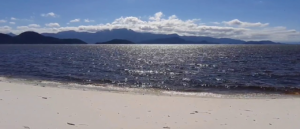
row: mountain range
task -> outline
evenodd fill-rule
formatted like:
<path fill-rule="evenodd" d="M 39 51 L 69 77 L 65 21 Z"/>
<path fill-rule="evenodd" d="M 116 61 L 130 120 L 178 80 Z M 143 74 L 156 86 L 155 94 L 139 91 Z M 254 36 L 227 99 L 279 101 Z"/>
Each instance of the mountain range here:
<path fill-rule="evenodd" d="M 176 34 L 162 34 L 146 33 L 136 32 L 132 30 L 128 29 L 115 29 L 111 30 L 107 30 L 99 31 L 95 33 L 82 32 L 70 31 L 66 31 L 55 33 L 44 33 L 40 34 L 35 32 L 24 32 L 18 35 L 12 33 L 6 34 L 0 34 L 0 44 L 83 44 L 90 43 L 95 44 L 93 43 L 100 44 L 280 44 L 270 41 L 246 41 L 234 39 L 226 38 L 216 38 L 200 36 L 180 36 Z"/>
<path fill-rule="evenodd" d="M 132 30 L 128 29 L 115 29 L 111 30 L 104 30 L 93 33 L 86 32 L 66 31 L 55 33 L 44 33 L 41 35 L 48 36 L 59 38 L 77 38 L 82 40 L 88 43 L 96 43 L 109 41 L 115 39 L 121 39 L 130 41 L 136 43 L 145 43 L 158 44 L 163 43 L 162 40 L 166 43 L 183 44 L 192 43 L 192 44 L 196 43 L 205 44 L 206 41 L 208 45 L 209 44 L 250 44 L 251 42 L 247 43 L 246 41 L 236 39 L 224 38 L 216 38 L 201 36 L 180 36 L 176 34 L 162 34 L 146 33 L 136 32 Z M 271 44 L 276 44 L 275 42 L 269 41 L 267 41 Z M 165 40 L 163 39 L 171 39 L 169 40 Z M 159 38 L 159 42 L 157 42 L 158 40 Z M 257 44 L 257 42 L 254 43 Z"/>
<path fill-rule="evenodd" d="M 28 32 L 24 32 L 16 36 L 11 36 L 11 34 L 1 34 L 0 32 L 0 44 L 87 44 L 83 41 L 78 39 L 69 38 L 71 39 L 61 39 L 52 37 L 44 36 L 38 33 L 29 31 Z"/>

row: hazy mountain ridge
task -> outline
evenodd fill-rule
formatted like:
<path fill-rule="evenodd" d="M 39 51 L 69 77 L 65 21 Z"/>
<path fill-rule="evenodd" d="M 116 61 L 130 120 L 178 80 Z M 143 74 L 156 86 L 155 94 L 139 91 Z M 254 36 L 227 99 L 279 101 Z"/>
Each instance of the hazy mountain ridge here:
<path fill-rule="evenodd" d="M 131 30 L 123 29 L 116 29 L 112 30 L 105 30 L 94 33 L 83 32 L 67 31 L 56 33 L 43 33 L 42 35 L 54 37 L 59 38 L 77 38 L 82 40 L 88 43 L 103 42 L 109 41 L 115 39 L 123 39 L 128 40 L 134 42 L 138 42 L 155 39 L 160 38 L 165 38 L 177 36 L 179 35 L 173 35 L 175 34 L 167 35 L 158 34 L 146 33 L 139 33 Z"/>
<path fill-rule="evenodd" d="M 12 33 L 8 33 L 7 35 L 13 36 L 11 37 L 18 36 L 16 34 Z"/>
<path fill-rule="evenodd" d="M 273 41 L 269 41 L 265 40 L 267 41 L 249 41 L 243 44 L 280 44 L 282 43 L 271 42 Z"/>
<path fill-rule="evenodd" d="M 103 42 L 99 42 L 95 44 L 136 44 L 131 41 L 122 39 L 114 39 L 109 41 Z"/>
<path fill-rule="evenodd" d="M 89 43 L 102 42 L 108 41 L 114 39 L 124 39 L 129 40 L 133 42 L 142 42 L 150 40 L 160 39 L 165 38 L 178 37 L 182 38 L 182 39 L 194 42 L 199 42 L 204 40 L 210 42 L 214 42 L 219 43 L 223 40 L 226 43 L 240 44 L 245 42 L 246 41 L 231 39 L 227 39 L 223 38 L 226 40 L 208 37 L 186 36 L 180 36 L 176 34 L 161 34 L 145 33 L 141 33 L 130 30 L 124 29 L 115 29 L 113 30 L 105 30 L 94 33 L 82 32 L 68 31 L 56 33 L 43 33 L 43 35 L 48 36 L 50 36 L 58 38 L 78 38 L 84 41 Z"/>
<path fill-rule="evenodd" d="M 186 40 L 190 43 L 203 43 L 207 42 L 209 44 L 213 43 L 216 44 L 250 44 L 251 42 L 246 43 L 248 42 L 242 40 L 226 38 L 217 38 L 201 36 L 180 36 L 176 34 L 162 34 L 146 33 L 136 32 L 132 30 L 128 29 L 114 29 L 112 30 L 104 30 L 93 33 L 85 32 L 67 31 L 56 33 L 43 33 L 42 35 L 54 37 L 59 38 L 77 38 L 82 40 L 88 43 L 103 42 L 109 41 L 115 39 L 123 39 L 131 41 L 135 43 L 144 43 L 147 41 L 154 41 L 158 39 L 163 39 L 170 38 L 179 37 L 178 41 L 182 40 L 184 44 Z M 152 42 L 152 44 L 157 43 L 162 43 L 160 42 Z M 274 43 L 269 42 L 272 44 Z"/>
<path fill-rule="evenodd" d="M 139 44 L 217 44 L 219 43 L 215 43 L 204 41 L 206 40 L 202 41 L 199 41 L 195 42 L 186 40 L 180 37 L 171 37 L 169 38 L 163 38 L 150 40 L 139 42 Z"/>

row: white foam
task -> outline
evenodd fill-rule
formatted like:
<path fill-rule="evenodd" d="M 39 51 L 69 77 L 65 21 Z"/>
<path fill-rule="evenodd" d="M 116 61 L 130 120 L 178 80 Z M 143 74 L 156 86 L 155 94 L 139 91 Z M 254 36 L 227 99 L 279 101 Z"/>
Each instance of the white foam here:
<path fill-rule="evenodd" d="M 224 95 L 212 93 L 206 92 L 185 92 L 171 91 L 163 91 L 162 93 L 166 94 L 175 95 L 191 96 L 208 97 L 213 97 L 220 98 L 224 97 Z"/>
<path fill-rule="evenodd" d="M 46 84 L 55 84 L 53 85 L 57 84 L 55 85 L 61 85 L 62 83 L 51 81 L 42 81 L 39 83 Z"/>

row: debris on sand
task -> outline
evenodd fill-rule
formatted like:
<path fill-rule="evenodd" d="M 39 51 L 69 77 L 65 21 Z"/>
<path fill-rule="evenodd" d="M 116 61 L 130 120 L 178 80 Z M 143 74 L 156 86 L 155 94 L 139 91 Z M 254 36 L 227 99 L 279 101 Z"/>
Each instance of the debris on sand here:
<path fill-rule="evenodd" d="M 162 127 L 165 129 L 172 129 L 169 127 Z"/>
<path fill-rule="evenodd" d="M 71 123 L 66 123 L 69 125 L 75 126 L 75 124 Z"/>
<path fill-rule="evenodd" d="M 189 114 L 195 114 L 199 112 L 197 111 L 195 111 Z"/>
<path fill-rule="evenodd" d="M 31 128 L 27 126 L 23 126 L 24 128 L 25 129 L 29 129 Z"/>
<path fill-rule="evenodd" d="M 47 99 L 47 97 L 42 97 L 43 99 Z"/>

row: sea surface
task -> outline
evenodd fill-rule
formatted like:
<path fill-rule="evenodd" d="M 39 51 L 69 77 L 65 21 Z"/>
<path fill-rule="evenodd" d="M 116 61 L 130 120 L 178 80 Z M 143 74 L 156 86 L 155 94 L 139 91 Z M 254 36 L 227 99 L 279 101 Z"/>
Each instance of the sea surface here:
<path fill-rule="evenodd" d="M 300 91 L 300 45 L 0 45 L 0 76 L 6 77 L 28 79 L 34 79 L 66 83 L 72 83 L 95 86 L 108 85 L 116 87 L 125 87 L 147 89 L 157 89 L 167 91 L 194 92 L 221 93 L 291 93 Z"/>

